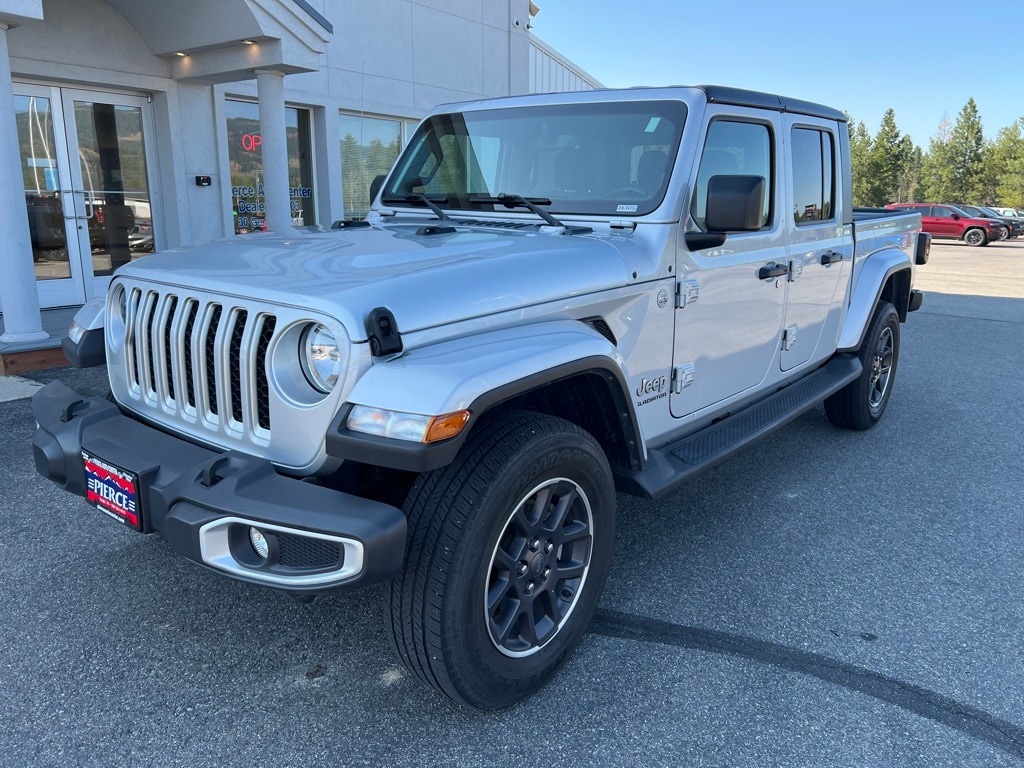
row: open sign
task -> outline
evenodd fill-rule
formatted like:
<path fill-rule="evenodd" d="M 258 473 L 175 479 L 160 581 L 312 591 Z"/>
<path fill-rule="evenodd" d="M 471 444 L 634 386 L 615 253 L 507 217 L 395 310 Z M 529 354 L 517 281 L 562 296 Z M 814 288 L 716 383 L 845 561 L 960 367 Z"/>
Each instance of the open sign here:
<path fill-rule="evenodd" d="M 248 152 L 251 152 L 262 145 L 262 137 L 258 134 L 246 134 L 242 136 L 241 142 L 244 150 Z"/>

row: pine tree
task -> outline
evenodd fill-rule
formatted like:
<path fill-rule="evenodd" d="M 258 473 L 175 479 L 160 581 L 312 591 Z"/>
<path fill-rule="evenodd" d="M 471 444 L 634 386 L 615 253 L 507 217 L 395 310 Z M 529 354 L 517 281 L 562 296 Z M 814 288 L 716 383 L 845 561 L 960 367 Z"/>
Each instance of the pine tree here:
<path fill-rule="evenodd" d="M 1024 116 L 1012 124 L 1000 130 L 990 152 L 988 170 L 995 178 L 995 195 L 997 204 L 1008 207 L 1024 208 Z"/>
<path fill-rule="evenodd" d="M 870 206 L 881 207 L 889 203 L 900 201 L 900 186 L 909 153 L 897 126 L 893 109 L 885 111 L 878 131 L 870 145 L 868 157 L 868 177 L 866 181 L 866 204 Z"/>
<path fill-rule="evenodd" d="M 959 114 L 951 135 L 949 145 L 949 161 L 952 166 L 950 198 L 947 202 L 976 203 L 984 194 L 984 159 L 983 155 L 984 139 L 981 120 L 974 99 L 970 98 Z"/>
<path fill-rule="evenodd" d="M 936 135 L 931 138 L 928 151 L 922 162 L 920 181 L 916 196 L 919 202 L 948 202 L 953 199 L 951 153 L 952 126 L 948 114 L 944 113 L 937 129 Z"/>
<path fill-rule="evenodd" d="M 864 123 L 855 120 L 847 114 L 850 143 L 851 169 L 853 176 L 853 205 L 858 206 L 868 205 L 868 186 L 870 175 L 869 161 L 872 139 Z"/>

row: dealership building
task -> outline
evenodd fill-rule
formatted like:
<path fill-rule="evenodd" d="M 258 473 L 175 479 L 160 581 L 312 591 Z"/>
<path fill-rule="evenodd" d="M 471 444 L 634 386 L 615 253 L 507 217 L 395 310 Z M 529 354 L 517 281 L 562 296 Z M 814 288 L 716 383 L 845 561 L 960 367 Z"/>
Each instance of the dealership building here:
<path fill-rule="evenodd" d="M 527 0 L 174 0 L 0 0 L 0 355 L 56 347 L 76 306 L 104 294 L 111 275 L 120 265 L 154 250 L 178 248 L 257 230 L 322 225 L 367 213 L 369 181 L 389 168 L 421 117 L 436 104 L 524 93 L 591 89 L 600 84 L 530 33 L 537 6 Z"/>

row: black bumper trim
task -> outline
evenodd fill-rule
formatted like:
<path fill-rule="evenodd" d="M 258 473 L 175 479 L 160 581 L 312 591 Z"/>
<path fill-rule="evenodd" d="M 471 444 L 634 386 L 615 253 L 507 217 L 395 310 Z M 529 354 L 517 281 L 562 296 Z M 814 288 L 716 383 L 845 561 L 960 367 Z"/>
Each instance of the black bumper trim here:
<path fill-rule="evenodd" d="M 917 290 L 912 290 L 910 296 L 908 308 L 908 312 L 918 311 L 922 305 L 924 300 L 925 294 L 923 291 Z"/>
<path fill-rule="evenodd" d="M 205 566 L 200 549 L 199 528 L 222 517 L 233 517 L 356 540 L 363 546 L 363 569 L 348 580 L 320 587 L 272 585 L 276 588 L 305 594 L 359 588 L 394 578 L 403 563 L 407 523 L 400 509 L 278 474 L 270 461 L 231 451 L 222 453 L 201 447 L 148 426 L 122 414 L 114 404 L 103 398 L 82 396 L 59 382 L 52 382 L 33 396 L 32 407 L 38 428 L 32 441 L 37 471 L 66 490 L 84 497 L 86 480 L 81 455 L 82 448 L 140 477 L 138 495 L 146 532 L 161 532 L 177 553 Z M 236 580 L 265 584 L 254 570 L 252 577 L 213 569 Z"/>
<path fill-rule="evenodd" d="M 81 368 L 92 367 L 105 364 L 106 360 L 105 351 L 104 329 L 86 330 L 77 346 L 69 337 L 62 338 L 61 345 L 65 356 L 74 367 Z"/>

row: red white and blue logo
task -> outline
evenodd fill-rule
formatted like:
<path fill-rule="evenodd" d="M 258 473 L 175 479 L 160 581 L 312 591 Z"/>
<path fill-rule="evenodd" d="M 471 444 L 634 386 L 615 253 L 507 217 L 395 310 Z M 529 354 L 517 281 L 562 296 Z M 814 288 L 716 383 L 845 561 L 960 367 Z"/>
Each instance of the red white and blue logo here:
<path fill-rule="evenodd" d="M 141 528 L 136 499 L 137 489 L 133 475 L 109 464 L 83 450 L 82 455 L 86 478 L 86 496 L 87 500 L 117 519 L 137 529 Z"/>

